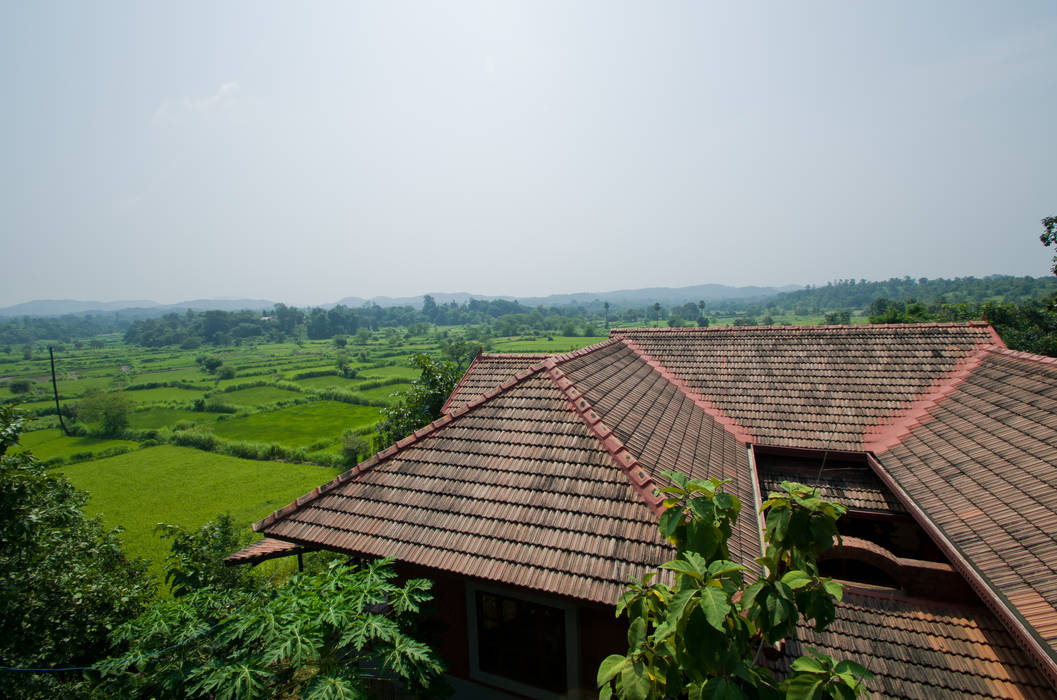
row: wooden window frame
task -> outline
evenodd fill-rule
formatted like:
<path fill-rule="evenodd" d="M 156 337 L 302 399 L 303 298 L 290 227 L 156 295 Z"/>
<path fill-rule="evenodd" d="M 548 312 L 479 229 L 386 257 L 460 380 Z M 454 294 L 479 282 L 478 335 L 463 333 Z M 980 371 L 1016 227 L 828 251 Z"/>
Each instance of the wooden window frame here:
<path fill-rule="evenodd" d="M 581 697 L 577 689 L 579 683 L 579 623 L 577 606 L 571 603 L 518 589 L 514 589 L 473 582 L 466 582 L 466 600 L 469 652 L 470 679 L 539 700 L 573 700 Z M 565 619 L 566 673 L 566 693 L 560 694 L 481 670 L 480 665 L 476 596 L 478 592 L 490 593 L 534 604 L 552 607 L 563 611 Z"/>

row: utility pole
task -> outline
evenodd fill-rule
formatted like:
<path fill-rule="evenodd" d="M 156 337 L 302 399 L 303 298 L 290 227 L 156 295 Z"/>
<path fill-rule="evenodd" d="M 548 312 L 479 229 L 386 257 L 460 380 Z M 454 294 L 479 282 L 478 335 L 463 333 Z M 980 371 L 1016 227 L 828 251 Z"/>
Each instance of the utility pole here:
<path fill-rule="evenodd" d="M 65 424 L 62 416 L 57 389 L 55 366 L 53 347 L 49 345 L 49 350 L 51 369 L 51 376 L 53 387 L 53 392 L 57 415 L 63 432 L 65 436 L 69 437 L 70 433 Z"/>

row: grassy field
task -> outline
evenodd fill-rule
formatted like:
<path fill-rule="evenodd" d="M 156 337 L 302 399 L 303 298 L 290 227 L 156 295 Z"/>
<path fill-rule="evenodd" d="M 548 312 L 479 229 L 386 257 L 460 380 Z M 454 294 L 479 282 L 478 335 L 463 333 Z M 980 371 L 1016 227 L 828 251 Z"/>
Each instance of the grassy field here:
<path fill-rule="evenodd" d="M 393 394 L 407 389 L 420 373 L 409 361 L 416 352 L 438 353 L 444 338 L 415 337 L 394 345 L 381 330 L 366 344 L 351 345 L 342 352 L 358 375 L 349 379 L 336 374 L 296 379 L 290 384 L 292 378 L 305 373 L 335 370 L 339 351 L 330 341 L 197 348 L 193 350 L 140 348 L 123 344 L 119 335 L 100 336 L 104 346 L 60 349 L 56 353 L 59 394 L 69 424 L 82 432 L 81 437 L 64 437 L 57 426 L 46 350 L 25 361 L 19 348 L 0 356 L 0 401 L 17 400 L 29 417 L 20 445 L 43 460 L 66 460 L 54 469 L 65 472 L 77 487 L 91 491 L 88 513 L 102 513 L 107 524 L 124 527 L 127 552 L 153 559 L 152 572 L 160 576 L 168 545 L 153 534 L 156 522 L 172 522 L 195 528 L 221 512 L 229 512 L 244 526 L 330 479 L 338 470 L 312 464 L 247 460 L 220 454 L 226 444 L 241 442 L 277 444 L 289 450 L 307 448 L 307 460 L 327 463 L 340 453 L 342 431 L 353 428 L 369 437 L 381 418 L 379 407 L 350 403 L 357 399 L 386 404 L 397 401 Z M 89 391 L 122 392 L 133 404 L 128 432 L 116 437 L 102 436 L 95 425 L 78 425 L 73 413 Z M 564 352 L 605 339 L 601 337 L 495 338 L 486 345 L 491 352 Z M 228 443 L 212 447 L 193 441 L 200 449 L 163 444 L 176 426 L 190 422 Z M 199 366 L 202 355 L 214 356 L 236 371 L 236 378 L 220 380 Z M 4 378 L 32 380 L 30 393 L 14 396 Z M 333 387 L 350 396 L 350 402 L 322 399 L 316 394 Z M 237 409 L 235 414 L 202 411 L 201 399 Z M 299 403 L 275 410 L 275 403 L 293 399 Z M 305 451 L 287 459 L 306 460 Z"/>
<path fill-rule="evenodd" d="M 151 559 L 151 571 L 161 578 L 169 544 L 154 535 L 155 525 L 161 521 L 195 528 L 221 513 L 229 513 L 239 525 L 246 526 L 336 476 L 338 470 L 318 466 L 244 460 L 173 446 L 159 446 L 108 458 L 64 467 L 60 470 L 79 488 L 91 494 L 85 509 L 88 514 L 101 514 L 106 525 L 125 527 L 123 537 L 126 553 Z"/>
<path fill-rule="evenodd" d="M 216 393 L 211 398 L 226 404 L 231 404 L 241 406 L 257 406 L 297 398 L 300 393 L 274 386 L 261 386 L 233 391 Z"/>
<path fill-rule="evenodd" d="M 365 390 L 357 390 L 356 394 L 366 399 L 374 401 L 389 401 L 394 393 L 405 391 L 411 387 L 411 383 L 400 383 L 398 384 L 392 384 Z"/>
<path fill-rule="evenodd" d="M 200 424 L 211 423 L 216 420 L 217 414 L 198 412 L 185 408 L 159 407 L 152 407 L 145 410 L 135 411 L 130 414 L 130 428 L 143 430 L 160 428 L 168 426 L 179 421 L 188 421 Z"/>
<path fill-rule="evenodd" d="M 301 447 L 310 445 L 324 439 L 337 440 L 346 428 L 360 429 L 369 427 L 379 421 L 379 409 L 375 407 L 354 405 L 331 401 L 320 401 L 314 403 L 217 421 L 214 427 L 215 434 L 228 439 L 275 443 L 290 447 Z"/>
<path fill-rule="evenodd" d="M 116 447 L 123 447 L 131 450 L 139 447 L 137 442 L 126 440 L 105 438 L 83 437 L 67 437 L 58 429 L 45 429 L 24 433 L 21 438 L 20 447 L 33 453 L 37 458 L 45 461 L 57 457 L 62 457 L 68 459 L 74 455 L 81 455 L 85 453 L 96 454 L 104 450 Z"/>
<path fill-rule="evenodd" d="M 524 353 L 547 353 L 551 352 L 560 353 L 571 351 L 606 340 L 609 336 L 580 337 L 570 336 L 552 336 L 551 339 L 545 338 L 523 339 L 519 338 L 499 339 L 493 342 L 491 352 Z"/>

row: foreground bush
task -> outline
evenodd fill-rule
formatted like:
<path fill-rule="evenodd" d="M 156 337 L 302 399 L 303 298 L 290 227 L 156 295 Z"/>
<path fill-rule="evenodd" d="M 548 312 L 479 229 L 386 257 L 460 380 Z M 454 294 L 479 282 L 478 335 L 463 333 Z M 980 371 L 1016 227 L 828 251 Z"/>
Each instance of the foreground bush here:
<path fill-rule="evenodd" d="M 418 578 L 397 586 L 389 559 L 356 568 L 334 560 L 321 572 L 296 574 L 279 588 L 250 591 L 241 587 L 206 586 L 193 591 L 195 576 L 179 577 L 181 597 L 155 604 L 143 615 L 118 629 L 112 639 L 126 648 L 124 653 L 100 667 L 98 691 L 109 696 L 174 698 L 201 697 L 251 699 L 276 697 L 363 698 L 369 678 L 390 678 L 411 692 L 437 695 L 443 667 L 429 647 L 410 636 L 419 612 L 431 598 L 431 582 Z"/>
<path fill-rule="evenodd" d="M 818 573 L 817 559 L 838 537 L 836 522 L 845 508 L 822 500 L 819 490 L 785 481 L 780 492 L 770 494 L 762 507 L 766 520 L 766 552 L 757 560 L 764 572 L 748 585 L 744 577 L 751 570 L 731 560 L 727 545 L 742 504 L 736 497 L 723 491 L 720 479 L 690 480 L 684 474 L 665 472 L 674 485 L 664 488 L 666 509 L 660 519 L 660 532 L 676 546 L 677 558 L 660 566 L 674 574 L 674 585 L 654 581 L 652 573 L 630 586 L 617 605 L 617 613 L 629 616 L 628 654 L 607 656 L 599 668 L 597 678 L 602 700 L 615 696 L 632 700 L 651 698 L 723 698 L 733 700 L 784 697 L 788 700 L 835 698 L 850 700 L 867 692 L 863 681 L 873 676 L 854 661 L 836 662 L 816 652 L 796 659 L 785 682 L 778 683 L 763 662 L 762 652 L 795 636 L 798 623 L 810 621 L 820 631 L 835 620 L 835 605 L 842 597 L 842 586 Z"/>
<path fill-rule="evenodd" d="M 43 668 L 67 667 L 91 664 L 109 652 L 108 633 L 122 622 L 141 613 L 155 589 L 142 561 L 128 561 L 122 553 L 117 530 L 106 530 L 98 520 L 86 517 L 82 509 L 88 495 L 75 489 L 65 478 L 47 473 L 44 464 L 26 452 L 7 456 L 6 451 L 17 443 L 22 423 L 9 408 L 0 407 L 0 666 Z M 0 698 L 76 697 L 84 691 L 81 674 L 0 672 Z"/>

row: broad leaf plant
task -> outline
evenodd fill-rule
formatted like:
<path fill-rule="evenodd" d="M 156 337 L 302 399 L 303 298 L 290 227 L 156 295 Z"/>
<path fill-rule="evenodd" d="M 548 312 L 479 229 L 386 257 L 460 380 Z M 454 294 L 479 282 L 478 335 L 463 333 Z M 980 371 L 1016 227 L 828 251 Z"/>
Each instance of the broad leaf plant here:
<path fill-rule="evenodd" d="M 727 545 L 742 505 L 737 497 L 722 490 L 723 481 L 690 479 L 682 473 L 664 472 L 672 484 L 660 490 L 667 496 L 659 523 L 661 534 L 676 546 L 677 557 L 661 566 L 672 574 L 672 585 L 658 580 L 656 571 L 631 584 L 617 605 L 616 614 L 628 616 L 628 654 L 612 654 L 601 663 L 597 677 L 601 700 L 617 697 L 635 700 L 650 698 L 786 698 L 793 700 L 824 698 L 852 699 L 867 693 L 865 681 L 873 676 L 856 661 L 835 661 L 815 650 L 793 661 L 785 680 L 779 683 L 763 661 L 769 652 L 773 658 L 795 634 L 801 619 L 820 632 L 835 619 L 835 604 L 842 599 L 841 584 L 819 574 L 817 558 L 839 539 L 836 522 L 846 509 L 823 499 L 818 489 L 783 481 L 780 492 L 772 492 L 762 506 L 765 519 L 766 552 L 756 560 L 764 573 L 755 577 L 752 570 L 732 560 Z"/>

